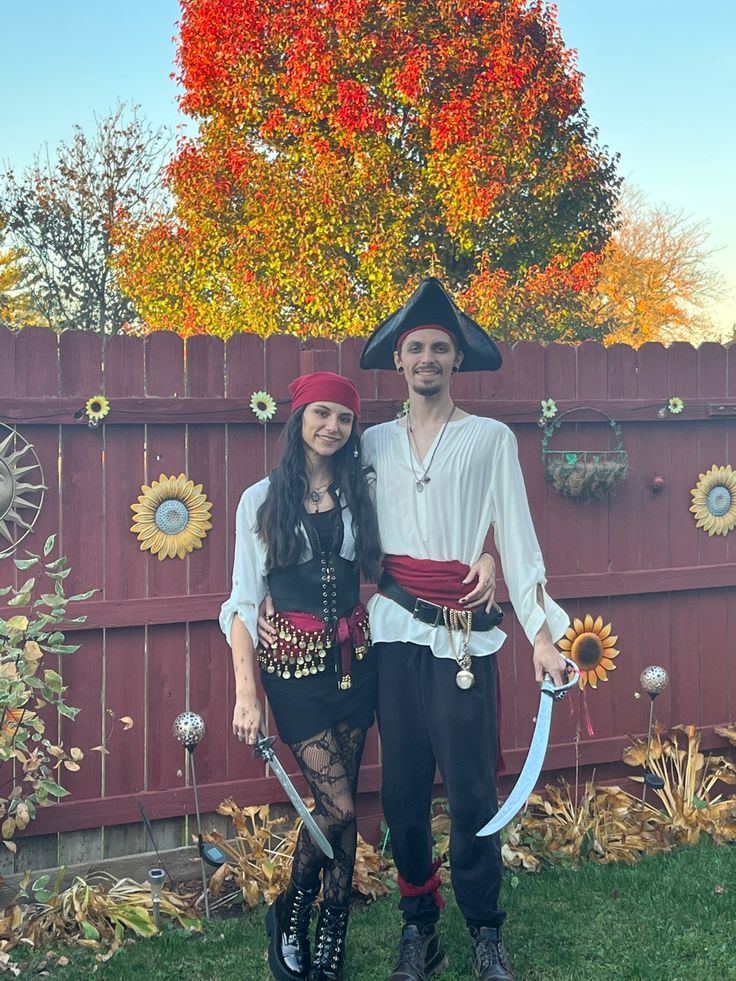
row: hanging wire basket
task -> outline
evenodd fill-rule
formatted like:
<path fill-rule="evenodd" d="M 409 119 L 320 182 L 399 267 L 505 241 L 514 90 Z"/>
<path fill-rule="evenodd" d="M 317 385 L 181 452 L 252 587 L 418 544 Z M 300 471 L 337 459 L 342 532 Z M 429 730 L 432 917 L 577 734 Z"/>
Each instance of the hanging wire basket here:
<path fill-rule="evenodd" d="M 539 420 L 543 429 L 542 444 L 542 456 L 545 479 L 562 495 L 583 500 L 599 499 L 612 492 L 615 488 L 628 475 L 629 463 L 628 454 L 623 446 L 621 426 L 604 412 L 592 407 L 581 406 L 566 411 L 552 420 Z M 550 449 L 548 445 L 552 436 L 569 414 L 581 411 L 597 412 L 607 420 L 612 435 L 616 438 L 616 447 L 600 450 Z"/>

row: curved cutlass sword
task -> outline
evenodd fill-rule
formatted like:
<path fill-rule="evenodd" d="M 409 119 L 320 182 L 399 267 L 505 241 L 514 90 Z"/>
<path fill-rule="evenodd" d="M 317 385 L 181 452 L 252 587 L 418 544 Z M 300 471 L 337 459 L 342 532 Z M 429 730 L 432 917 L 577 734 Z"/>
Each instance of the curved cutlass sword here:
<path fill-rule="evenodd" d="M 561 699 L 567 691 L 578 683 L 579 670 L 574 661 L 565 657 L 566 664 L 574 673 L 571 680 L 558 688 L 554 688 L 550 676 L 546 673 L 540 691 L 540 702 L 531 744 L 522 770 L 513 789 L 493 818 L 477 832 L 475 836 L 489 836 L 499 831 L 509 823 L 527 801 L 533 790 L 541 771 L 547 749 L 551 720 L 553 702 Z"/>
<path fill-rule="evenodd" d="M 269 765 L 304 824 L 313 841 L 330 860 L 334 858 L 333 850 L 328 840 L 317 824 L 314 818 L 299 795 L 297 791 L 272 748 L 276 736 L 267 736 L 258 730 L 254 751 L 254 756 L 260 756 Z"/>

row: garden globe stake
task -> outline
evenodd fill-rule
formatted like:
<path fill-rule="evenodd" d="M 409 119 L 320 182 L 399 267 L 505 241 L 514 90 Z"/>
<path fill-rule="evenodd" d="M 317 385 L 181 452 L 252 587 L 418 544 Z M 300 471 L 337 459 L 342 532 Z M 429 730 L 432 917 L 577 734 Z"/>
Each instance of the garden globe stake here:
<path fill-rule="evenodd" d="M 204 850 L 201 829 L 201 822 L 198 795 L 198 790 L 194 760 L 194 751 L 205 734 L 205 725 L 201 716 L 193 712 L 183 712 L 178 715 L 174 721 L 173 728 L 173 735 L 188 751 L 191 768 L 197 823 L 197 832 L 203 889 L 203 894 L 206 919 L 210 918 L 208 891 L 204 861 Z"/>
<path fill-rule="evenodd" d="M 642 797 L 642 804 L 646 799 L 647 788 L 660 789 L 664 788 L 664 781 L 661 776 L 653 773 L 650 768 L 650 752 L 653 722 L 653 708 L 655 698 L 669 686 L 669 676 L 665 669 L 657 665 L 650 665 L 641 672 L 640 682 L 645 691 L 650 695 L 650 709 L 644 771 L 644 783 Z"/>

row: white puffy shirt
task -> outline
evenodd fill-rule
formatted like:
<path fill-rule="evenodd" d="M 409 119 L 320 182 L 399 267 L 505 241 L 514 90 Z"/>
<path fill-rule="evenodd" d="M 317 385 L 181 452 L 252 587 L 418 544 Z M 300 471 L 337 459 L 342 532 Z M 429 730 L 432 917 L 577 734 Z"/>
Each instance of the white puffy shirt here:
<path fill-rule="evenodd" d="M 554 642 L 562 637 L 570 618 L 547 594 L 545 568 L 531 518 L 514 435 L 508 427 L 495 420 L 471 415 L 448 423 L 443 437 L 441 429 L 424 458 L 430 480 L 422 493 L 416 491 L 416 477 L 425 472 L 415 459 L 412 470 L 407 430 L 395 420 L 368 429 L 363 436 L 363 462 L 376 471 L 375 495 L 382 549 L 385 553 L 439 561 L 458 560 L 470 566 L 480 556 L 488 531 L 492 528 L 511 602 L 531 644 L 546 619 Z M 435 656 L 453 658 L 446 628 L 426 626 L 393 601 L 376 593 L 368 603 L 373 643 L 403 641 L 429 646 Z M 507 635 L 497 627 L 487 631 L 472 631 L 469 652 L 476 657 L 499 651 Z M 542 586 L 544 611 L 537 601 L 537 585 Z"/>
<path fill-rule="evenodd" d="M 254 645 L 258 643 L 257 632 L 258 610 L 268 591 L 266 572 L 266 550 L 262 540 L 256 531 L 256 517 L 258 509 L 266 498 L 270 481 L 268 476 L 245 490 L 240 499 L 236 513 L 236 540 L 233 566 L 231 594 L 221 607 L 219 622 L 221 628 L 231 646 L 231 629 L 233 616 L 237 613 L 240 619 L 251 635 Z M 352 515 L 346 507 L 342 509 L 343 539 L 340 556 L 351 561 L 355 558 L 355 542 L 352 527 Z M 312 558 L 312 549 L 302 524 L 303 551 L 299 562 L 306 562 Z"/>

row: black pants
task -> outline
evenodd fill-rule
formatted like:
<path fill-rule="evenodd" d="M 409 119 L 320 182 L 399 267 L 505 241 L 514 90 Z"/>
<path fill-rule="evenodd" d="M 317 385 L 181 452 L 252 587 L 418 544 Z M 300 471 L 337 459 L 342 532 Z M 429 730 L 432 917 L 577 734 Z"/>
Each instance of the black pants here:
<path fill-rule="evenodd" d="M 431 800 L 435 771 L 439 767 L 449 804 L 451 820 L 450 863 L 453 889 L 460 909 L 469 926 L 499 926 L 506 915 L 497 908 L 502 872 L 499 835 L 477 838 L 476 833 L 497 811 L 496 772 L 498 746 L 496 672 L 496 655 L 473 659 L 474 687 L 463 691 L 454 683 L 458 668 L 454 660 L 435 657 L 429 648 L 409 643 L 384 643 L 373 646 L 378 659 L 379 689 L 378 717 L 381 735 L 383 776 L 382 805 L 391 834 L 392 852 L 401 877 L 412 885 L 421 886 L 432 876 Z M 403 897 L 400 904 L 406 922 L 419 924 L 437 921 L 439 912 L 432 896 Z"/>

